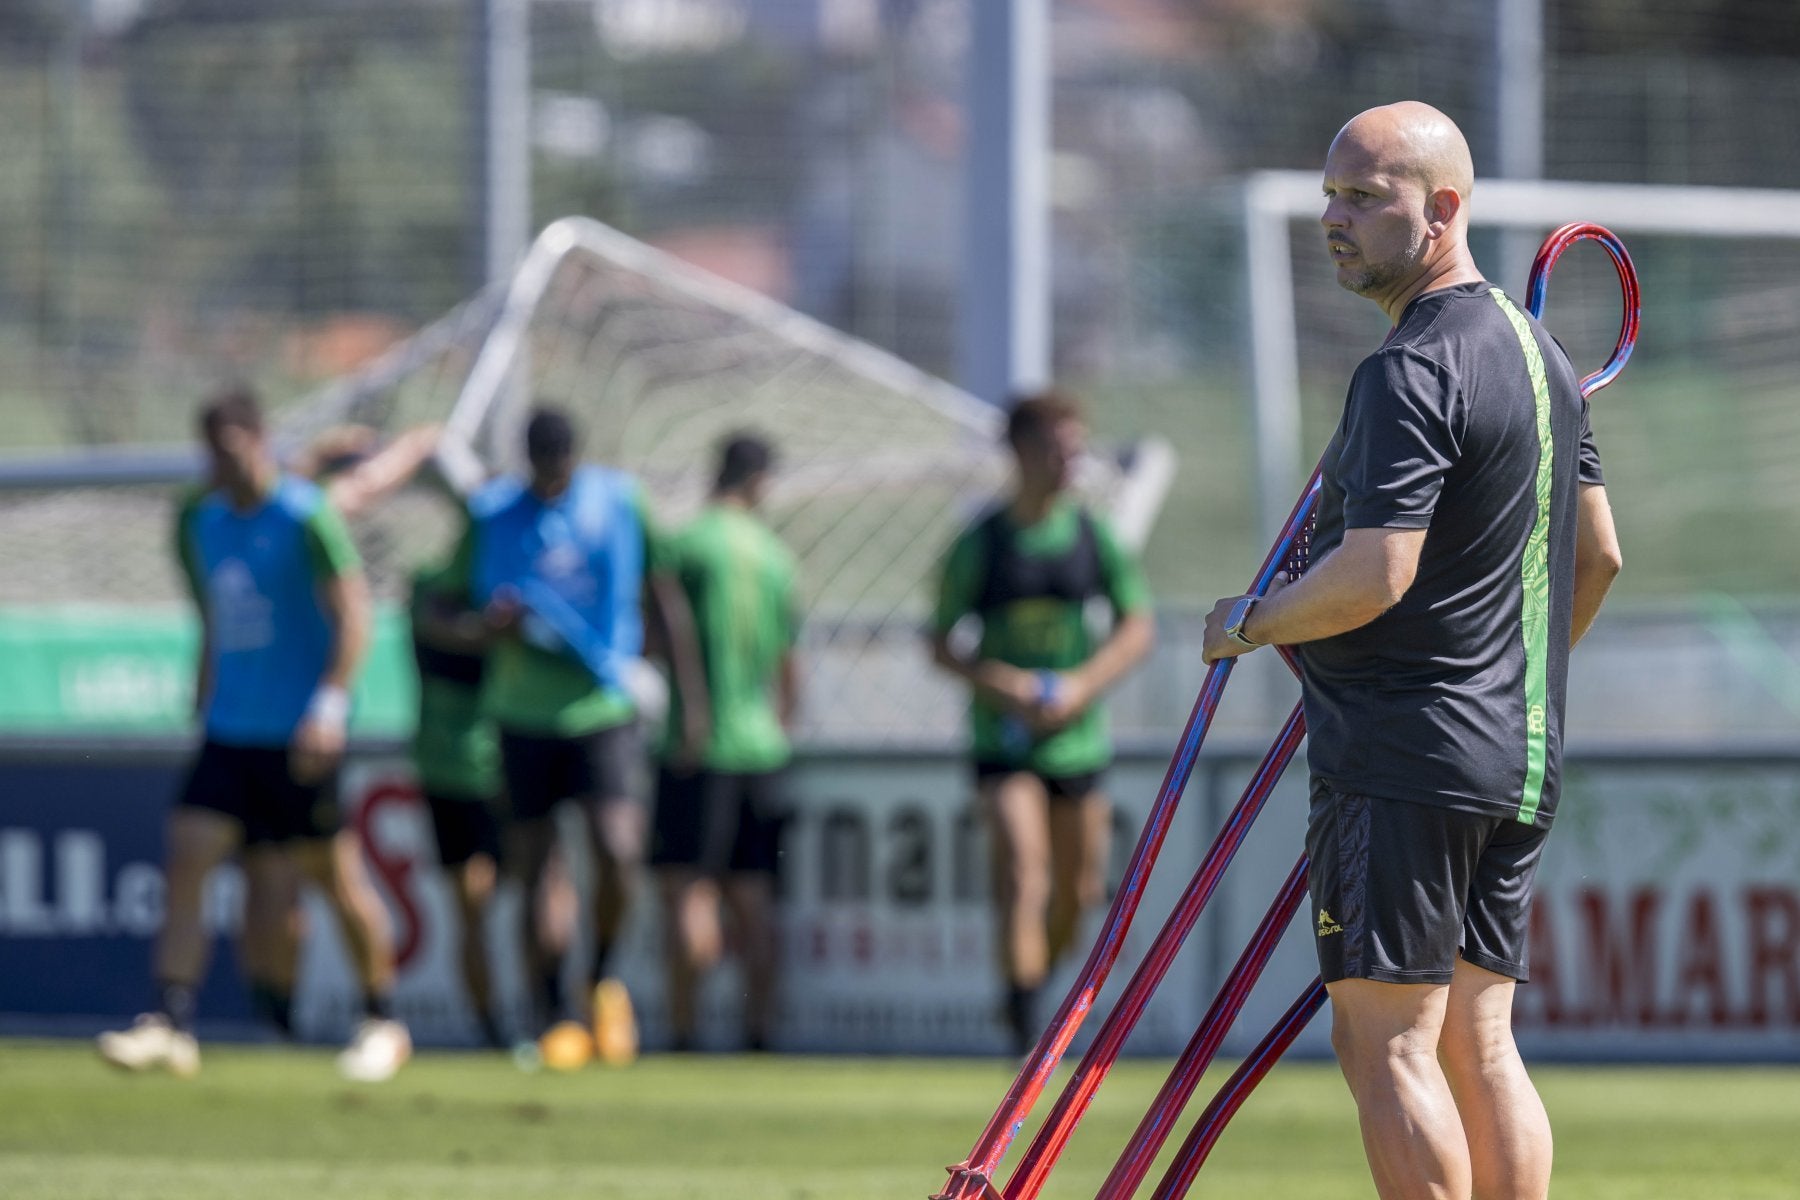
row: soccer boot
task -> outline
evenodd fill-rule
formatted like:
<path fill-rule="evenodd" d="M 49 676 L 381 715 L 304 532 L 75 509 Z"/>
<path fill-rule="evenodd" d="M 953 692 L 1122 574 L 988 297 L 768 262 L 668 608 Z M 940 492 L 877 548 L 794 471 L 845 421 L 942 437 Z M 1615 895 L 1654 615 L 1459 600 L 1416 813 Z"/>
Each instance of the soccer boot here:
<path fill-rule="evenodd" d="M 615 979 L 605 979 L 595 986 L 593 997 L 594 1042 L 599 1059 L 608 1066 L 624 1066 L 635 1062 L 639 1051 L 639 1036 L 631 999 L 623 983 Z"/>
<path fill-rule="evenodd" d="M 382 1082 L 392 1078 L 411 1057 L 412 1045 L 409 1032 L 403 1024 L 392 1019 L 368 1018 L 359 1023 L 349 1045 L 337 1056 L 337 1067 L 343 1077 L 353 1082 L 368 1083 Z"/>
<path fill-rule="evenodd" d="M 589 1030 L 576 1020 L 558 1022 L 543 1034 L 537 1044 L 542 1065 L 554 1071 L 571 1072 L 585 1067 L 595 1057 L 595 1041 Z"/>
<path fill-rule="evenodd" d="M 192 1078 L 200 1071 L 200 1055 L 197 1041 L 192 1033 L 175 1029 L 166 1017 L 160 1014 L 142 1014 L 127 1030 L 102 1033 L 97 1039 L 97 1050 L 105 1061 L 122 1069 L 137 1072 L 160 1068 L 180 1078 Z"/>

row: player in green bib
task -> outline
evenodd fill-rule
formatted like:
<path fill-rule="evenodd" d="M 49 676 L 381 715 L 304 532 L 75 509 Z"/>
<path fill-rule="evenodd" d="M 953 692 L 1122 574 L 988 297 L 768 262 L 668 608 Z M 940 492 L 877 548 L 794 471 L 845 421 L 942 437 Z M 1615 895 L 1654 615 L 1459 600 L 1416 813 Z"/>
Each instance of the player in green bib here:
<path fill-rule="evenodd" d="M 433 825 L 440 861 L 453 882 L 460 915 L 460 961 L 465 984 L 483 1037 L 491 1047 L 503 1044 L 494 1011 L 484 932 L 486 910 L 494 891 L 500 852 L 500 756 L 497 730 L 481 709 L 481 689 L 486 667 L 487 628 L 451 563 L 414 575 L 409 612 L 420 689 L 412 754 L 420 788 Z"/>
<path fill-rule="evenodd" d="M 1013 495 L 962 532 L 944 561 L 933 626 L 935 662 L 971 686 L 972 753 L 976 786 L 994 838 L 999 942 L 1006 987 L 1005 1014 L 1016 1048 L 1023 1052 L 1035 1037 L 1034 998 L 1055 962 L 1074 941 L 1083 911 L 1103 899 L 1111 815 L 1101 782 L 1113 750 L 1101 696 L 1147 654 L 1153 640 L 1152 602 L 1141 570 L 1104 521 L 1069 494 L 1072 472 L 1084 445 L 1085 425 L 1072 399 L 1053 393 L 1021 398 L 1010 411 L 1006 437 L 1017 467 Z M 1099 636 L 1089 627 L 1088 608 L 1104 600 L 1113 615 L 1110 632 Z M 978 645 L 965 648 L 952 634 L 966 618 L 980 627 Z"/>
<path fill-rule="evenodd" d="M 786 730 L 798 703 L 794 648 L 798 630 L 794 556 L 756 514 L 766 489 L 773 456 L 766 444 L 753 436 L 736 436 L 723 446 L 711 501 L 693 522 L 669 540 L 659 563 L 678 581 L 691 613 L 691 629 L 671 628 L 670 639 L 692 638 L 696 652 L 669 655 L 676 662 L 699 662 L 702 679 L 676 678 L 661 756 L 652 861 L 658 873 L 665 909 L 670 1020 L 676 1049 L 692 1049 L 696 1033 L 695 993 L 700 978 L 722 955 L 721 902 L 731 917 L 746 978 L 745 1037 L 752 1050 L 767 1046 L 776 967 L 773 911 L 781 829 L 786 813 L 783 773 L 792 755 Z"/>

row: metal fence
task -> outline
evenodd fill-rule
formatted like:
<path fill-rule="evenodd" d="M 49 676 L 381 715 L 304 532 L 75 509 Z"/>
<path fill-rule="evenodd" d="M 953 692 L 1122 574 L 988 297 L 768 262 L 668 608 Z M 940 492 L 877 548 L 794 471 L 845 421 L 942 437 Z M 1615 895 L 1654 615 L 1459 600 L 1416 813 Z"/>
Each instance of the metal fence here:
<path fill-rule="evenodd" d="M 181 439 L 195 395 L 223 376 L 250 377 L 284 400 L 342 374 L 467 297 L 482 277 L 480 62 L 483 0 L 22 0 L 0 10 L 0 340 L 0 446 Z M 522 0 L 530 20 L 529 140 L 534 229 L 563 214 L 590 214 L 944 374 L 952 364 L 962 199 L 962 99 L 969 0 Z M 1496 166 L 1499 116 L 1495 5 L 1482 0 L 1270 0 L 1266 3 L 1057 1 L 1053 4 L 1055 297 L 1058 370 L 1094 400 L 1103 433 L 1165 432 L 1188 472 L 1172 499 L 1171 520 L 1231 531 L 1207 556 L 1234 564 L 1251 552 L 1239 224 L 1231 179 L 1260 167 L 1316 167 L 1331 133 L 1357 107 L 1410 94 L 1435 102 L 1464 123 L 1483 173 Z M 1787 0 L 1562 0 L 1544 5 L 1544 173 L 1557 178 L 1800 187 L 1800 22 Z M 1778 454 L 1799 435 L 1776 394 L 1762 421 L 1709 434 L 1712 458 Z M 1152 546 L 1152 571 L 1164 588 L 1201 599 L 1166 538 Z M 1716 357 L 1733 377 L 1732 345 L 1683 347 L 1679 375 L 1705 381 Z M 1686 256 L 1681 287 L 1730 287 L 1703 254 Z M 1680 594 L 1706 582 L 1675 569 L 1622 587 Z M 1711 492 L 1671 518 L 1679 528 L 1712 523 L 1720 502 Z M 1764 591 L 1794 591 L 1771 570 L 1751 582 Z"/>

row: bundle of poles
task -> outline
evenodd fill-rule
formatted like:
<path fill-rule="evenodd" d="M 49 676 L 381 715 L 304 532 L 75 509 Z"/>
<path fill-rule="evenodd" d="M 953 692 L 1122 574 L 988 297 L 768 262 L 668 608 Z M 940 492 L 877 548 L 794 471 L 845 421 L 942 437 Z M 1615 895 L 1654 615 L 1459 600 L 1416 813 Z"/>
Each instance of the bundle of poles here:
<path fill-rule="evenodd" d="M 1305 735 L 1304 709 L 1296 703 L 1164 924 L 1003 1188 L 994 1175 L 1078 1030 L 1087 1018 L 1120 952 L 1236 660 L 1228 657 L 1211 665 L 1095 944 L 1071 988 L 966 1159 L 950 1169 L 950 1180 L 932 1200 L 1033 1200 L 1045 1186 L 1057 1161 Z M 1095 1200 L 1125 1200 L 1136 1195 L 1306 894 L 1308 860 L 1300 856 L 1099 1191 Z M 1326 987 L 1316 977 L 1242 1061 L 1195 1122 L 1153 1193 L 1154 1200 L 1175 1200 L 1186 1195 L 1229 1120 L 1327 1000 Z M 1616 267 L 1623 295 L 1623 313 L 1618 340 L 1606 365 L 1580 381 L 1584 398 L 1612 382 L 1627 362 L 1637 339 L 1641 303 L 1635 269 L 1621 241 L 1607 229 L 1590 223 L 1571 223 L 1551 233 L 1534 259 L 1527 288 L 1527 308 L 1541 319 L 1549 273 L 1559 257 L 1578 241 L 1597 241 Z M 1248 591 L 1263 596 L 1281 572 L 1291 578 L 1307 568 L 1322 471 L 1316 467 Z M 1276 649 L 1298 676 L 1299 660 L 1290 647 Z"/>

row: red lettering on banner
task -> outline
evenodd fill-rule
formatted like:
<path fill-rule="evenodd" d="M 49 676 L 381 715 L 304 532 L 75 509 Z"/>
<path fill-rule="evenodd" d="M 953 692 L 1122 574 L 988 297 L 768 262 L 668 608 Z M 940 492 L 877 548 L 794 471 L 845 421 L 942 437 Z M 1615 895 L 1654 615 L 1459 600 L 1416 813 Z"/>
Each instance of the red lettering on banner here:
<path fill-rule="evenodd" d="M 1670 1004 L 1665 1014 L 1665 1023 L 1678 1027 L 1689 1023 L 1690 998 L 1696 991 L 1705 1003 L 1703 1022 L 1719 1028 L 1729 1026 L 1731 1022 L 1720 935 L 1713 893 L 1700 889 L 1691 897 L 1681 943 L 1681 956 Z"/>
<path fill-rule="evenodd" d="M 1792 890 L 1770 887 L 1754 887 L 1745 890 L 1744 897 L 1749 946 L 1749 1009 L 1746 1021 L 1759 1029 L 1770 1024 L 1769 985 L 1772 981 L 1785 1001 L 1785 1011 L 1779 1020 L 1785 1025 L 1800 1026 L 1800 900 Z"/>
<path fill-rule="evenodd" d="M 1788 886 L 1745 887 L 1728 907 L 1717 891 L 1700 887 L 1687 894 L 1678 910 L 1659 889 L 1648 887 L 1610 894 L 1596 887 L 1542 895 L 1532 912 L 1529 934 L 1533 983 L 1517 992 L 1515 1019 L 1520 1028 L 1585 1029 L 1608 1025 L 1644 1029 L 1800 1029 L 1800 891 Z M 1571 918 L 1578 924 L 1575 938 L 1558 922 Z M 1658 972 L 1664 953 L 1673 958 L 1672 971 Z M 1572 953 L 1566 962 L 1558 952 L 1560 945 Z"/>
<path fill-rule="evenodd" d="M 1584 888 L 1576 895 L 1587 933 L 1587 991 L 1591 1002 L 1582 1019 L 1588 1024 L 1631 1023 L 1647 1026 L 1656 1023 L 1655 999 L 1656 969 L 1655 923 L 1662 897 L 1656 889 L 1642 888 L 1632 894 L 1628 903 L 1628 927 L 1623 933 L 1616 927 L 1605 891 Z"/>
<path fill-rule="evenodd" d="M 1522 1023 L 1539 1023 L 1554 1027 L 1564 1024 L 1565 1016 L 1562 974 L 1550 904 L 1541 898 L 1533 905 L 1529 920 L 1528 945 L 1530 980 L 1527 986 L 1517 989 L 1515 993 L 1516 1019 Z"/>
<path fill-rule="evenodd" d="M 369 791 L 357 812 L 356 830 L 365 858 L 384 883 L 397 911 L 396 965 L 403 970 L 418 954 L 422 941 L 422 920 L 412 893 L 411 881 L 415 863 L 410 856 L 390 854 L 372 834 L 376 814 L 385 806 L 417 807 L 422 801 L 415 785 L 387 780 Z"/>

